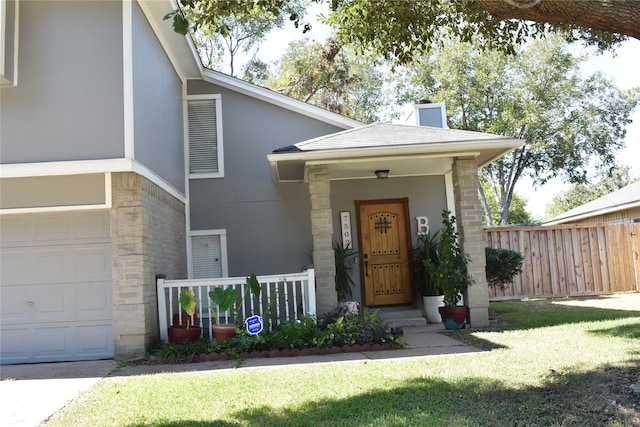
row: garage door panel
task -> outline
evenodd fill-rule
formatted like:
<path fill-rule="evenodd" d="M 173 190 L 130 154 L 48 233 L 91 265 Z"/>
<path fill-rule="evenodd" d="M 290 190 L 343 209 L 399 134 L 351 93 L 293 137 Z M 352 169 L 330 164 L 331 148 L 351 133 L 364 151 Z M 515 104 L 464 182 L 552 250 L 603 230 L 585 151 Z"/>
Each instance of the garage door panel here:
<path fill-rule="evenodd" d="M 0 228 L 2 232 L 2 239 L 3 245 L 13 245 L 26 242 L 28 237 L 28 223 L 26 217 L 22 216 L 10 215 L 12 216 L 6 216 L 0 217 Z"/>
<path fill-rule="evenodd" d="M 4 286 L 28 282 L 28 251 L 24 248 L 3 248 L 0 251 L 0 272 L 1 284 Z"/>
<path fill-rule="evenodd" d="M 110 222 L 109 217 L 99 213 L 89 212 L 78 213 L 74 219 L 74 226 L 71 230 L 71 238 L 74 240 L 88 240 L 93 241 L 98 240 L 103 241 L 106 239 L 110 239 Z"/>
<path fill-rule="evenodd" d="M 26 327 L 16 327 L 18 328 L 4 329 L 0 335 L 0 353 L 3 362 L 12 363 L 28 363 L 32 352 L 31 341 L 31 331 Z"/>
<path fill-rule="evenodd" d="M 101 354 L 106 357 L 114 352 L 113 343 L 114 343 L 112 329 L 110 325 L 95 325 L 81 326 L 77 327 L 77 338 L 76 342 L 78 347 L 76 353 L 80 356 L 84 356 L 92 354 Z"/>
<path fill-rule="evenodd" d="M 41 218 L 33 223 L 33 241 L 37 244 L 50 244 L 56 242 L 65 241 L 69 241 L 69 231 L 70 227 L 68 214 L 62 212 L 58 214 L 50 214 Z"/>
<path fill-rule="evenodd" d="M 67 280 L 68 276 L 68 271 L 71 265 L 71 259 L 67 250 L 63 248 L 49 247 L 35 250 L 30 254 L 28 261 L 28 268 L 29 276 L 28 281 L 31 283 L 61 283 Z"/>
<path fill-rule="evenodd" d="M 67 326 L 53 326 L 51 327 L 42 327 L 34 330 L 34 349 L 36 354 L 46 357 L 55 356 L 63 356 L 73 354 L 70 347 L 71 339 L 71 327 Z"/>
<path fill-rule="evenodd" d="M 2 293 L 0 301 L 0 305 L 2 316 L 2 324 L 23 324 L 30 321 L 29 305 L 26 303 L 29 299 L 29 293 L 26 289 L 18 287 L 10 287 L 3 285 L 2 288 Z"/>
<path fill-rule="evenodd" d="M 73 274 L 73 278 L 79 280 L 102 279 L 106 277 L 110 277 L 112 269 L 111 260 L 111 246 L 106 244 L 100 245 L 94 244 L 89 247 L 77 248 L 72 251 L 73 260 L 72 265 L 74 269 Z"/>
<path fill-rule="evenodd" d="M 97 244 L 42 247 L 31 250 L 27 247 L 9 248 L 3 247 L 1 254 L 1 276 L 3 285 L 34 284 L 53 284 L 82 281 L 101 280 L 111 277 L 111 247 L 109 243 Z"/>
<path fill-rule="evenodd" d="M 77 320 L 111 320 L 113 311 L 112 308 L 112 301 L 111 282 L 105 282 L 101 283 L 95 283 L 85 286 L 76 287 L 76 306 Z"/>
<path fill-rule="evenodd" d="M 52 286 L 43 285 L 39 287 L 40 291 L 34 298 L 32 307 L 33 319 L 34 322 L 52 322 L 73 321 L 75 316 L 73 308 L 75 305 L 75 299 L 73 293 L 68 290 L 59 290 Z"/>

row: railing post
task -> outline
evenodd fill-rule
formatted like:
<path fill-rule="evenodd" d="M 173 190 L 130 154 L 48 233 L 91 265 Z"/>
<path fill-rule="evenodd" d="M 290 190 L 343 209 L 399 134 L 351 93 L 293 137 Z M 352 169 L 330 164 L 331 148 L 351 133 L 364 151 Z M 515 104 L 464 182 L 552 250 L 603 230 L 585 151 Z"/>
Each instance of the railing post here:
<path fill-rule="evenodd" d="M 315 269 L 311 268 L 307 270 L 308 282 L 308 303 L 309 305 L 308 310 L 308 314 L 314 316 L 316 315 L 316 299 L 315 276 Z"/>
<path fill-rule="evenodd" d="M 168 341 L 168 328 L 166 300 L 164 285 L 164 281 L 166 276 L 161 275 L 156 276 L 158 310 L 160 339 L 165 342 Z"/>

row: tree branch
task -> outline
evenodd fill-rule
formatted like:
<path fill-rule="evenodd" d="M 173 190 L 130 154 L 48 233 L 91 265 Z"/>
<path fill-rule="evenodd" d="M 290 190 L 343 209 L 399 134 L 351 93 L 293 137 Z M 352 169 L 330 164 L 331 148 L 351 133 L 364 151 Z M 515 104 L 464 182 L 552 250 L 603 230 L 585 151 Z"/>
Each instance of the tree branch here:
<path fill-rule="evenodd" d="M 539 22 L 574 24 L 582 27 L 617 33 L 640 39 L 640 8 L 636 1 L 622 0 L 542 0 L 530 7 L 521 7 L 526 5 L 527 1 L 517 0 L 522 6 L 515 6 L 513 0 L 475 0 L 495 18 L 500 20 L 509 19 L 529 20 Z"/>

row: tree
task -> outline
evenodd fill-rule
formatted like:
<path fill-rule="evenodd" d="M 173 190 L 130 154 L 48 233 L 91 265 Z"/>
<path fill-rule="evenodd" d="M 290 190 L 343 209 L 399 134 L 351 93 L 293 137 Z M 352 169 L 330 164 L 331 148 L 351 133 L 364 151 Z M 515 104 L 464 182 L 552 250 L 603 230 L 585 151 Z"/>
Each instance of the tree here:
<path fill-rule="evenodd" d="M 258 8 L 252 8 L 240 14 L 227 15 L 221 14 L 194 27 L 194 39 L 204 65 L 207 67 L 221 69 L 223 57 L 228 57 L 229 75 L 235 76 L 235 60 L 239 52 L 248 52 L 264 40 L 269 32 L 276 28 L 282 28 L 285 23 L 282 13 L 275 14 L 269 10 Z M 196 2 L 184 2 L 184 14 L 188 21 L 198 22 L 201 18 L 203 5 Z M 300 0 L 291 0 L 286 7 L 289 13 L 303 17 L 304 9 Z M 257 47 L 253 55 L 257 53 Z"/>
<path fill-rule="evenodd" d="M 551 201 L 546 208 L 546 213 L 548 217 L 552 218 L 557 216 L 574 208 L 589 202 L 631 184 L 633 180 L 630 175 L 629 167 L 623 165 L 599 174 L 595 181 L 591 183 L 579 183 L 574 185 L 568 190 L 553 197 Z"/>
<path fill-rule="evenodd" d="M 450 33 L 458 40 L 474 43 L 476 47 L 488 48 L 513 53 L 516 46 L 524 44 L 531 36 L 542 36 L 550 31 L 562 34 L 568 41 L 583 40 L 604 49 L 614 46 L 628 36 L 640 38 L 640 9 L 636 2 L 624 0 L 387 0 L 332 0 L 326 23 L 335 26 L 340 44 L 351 44 L 364 51 L 390 58 L 400 63 L 408 63 L 440 42 L 442 33 Z M 248 1 L 226 0 L 180 0 L 180 6 L 199 11 L 191 18 L 194 28 L 217 22 L 221 17 L 248 14 L 257 9 L 273 16 L 288 16 L 297 28 L 302 17 L 289 7 L 296 0 L 270 0 Z M 177 10 L 167 15 L 173 17 L 175 30 L 185 35 L 190 25 Z M 304 32 L 310 31 L 310 25 L 303 24 Z M 311 0 L 321 4 L 324 0 Z"/>
<path fill-rule="evenodd" d="M 483 208 L 483 224 L 490 226 L 500 223 L 499 194 L 496 193 L 495 188 L 490 185 L 486 180 L 480 177 L 480 190 L 484 195 L 481 200 L 488 205 Z M 527 199 L 514 192 L 514 194 L 508 211 L 507 224 L 531 224 L 535 222 L 530 212 L 526 210 Z M 487 212 L 491 214 L 487 218 Z"/>
<path fill-rule="evenodd" d="M 592 168 L 608 168 L 615 164 L 615 153 L 624 146 L 625 127 L 630 121 L 629 116 L 640 100 L 640 88 L 628 91 L 620 91 L 600 73 L 585 78 L 581 77 L 579 66 L 582 59 L 565 52 L 565 46 L 557 36 L 536 41 L 521 49 L 517 55 L 507 55 L 494 51 L 482 53 L 472 49 L 469 44 L 450 42 L 447 46 L 421 58 L 410 70 L 400 100 L 423 99 L 428 98 L 440 102 L 446 102 L 450 125 L 455 128 L 510 136 L 524 140 L 523 146 L 481 170 L 482 177 L 490 183 L 499 199 L 500 223 L 506 225 L 516 183 L 523 176 L 529 176 L 536 186 L 558 176 L 571 183 L 585 182 L 588 170 Z M 484 209 L 489 205 L 483 200 Z M 481 199 L 486 197 L 481 190 Z"/>
<path fill-rule="evenodd" d="M 329 38 L 324 45 L 314 41 L 304 40 L 291 42 L 282 58 L 276 61 L 274 72 L 262 83 L 281 93 L 326 109 L 367 123 L 377 121 L 387 112 L 382 112 L 382 106 L 391 102 L 391 96 L 387 88 L 383 70 L 373 61 L 361 56 L 356 56 L 351 49 L 342 47 L 335 38 Z"/>

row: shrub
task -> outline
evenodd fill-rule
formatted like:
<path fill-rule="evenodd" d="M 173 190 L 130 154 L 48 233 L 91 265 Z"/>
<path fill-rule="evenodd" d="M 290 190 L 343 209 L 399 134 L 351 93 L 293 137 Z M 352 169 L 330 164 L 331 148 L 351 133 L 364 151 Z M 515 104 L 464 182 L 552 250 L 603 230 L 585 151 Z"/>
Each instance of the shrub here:
<path fill-rule="evenodd" d="M 467 264 L 471 260 L 461 251 L 458 240 L 458 233 L 456 227 L 456 217 L 452 215 L 448 210 L 442 210 L 442 227 L 440 231 L 440 238 L 438 244 L 438 262 L 434 263 L 430 258 L 425 259 L 423 262 L 427 275 L 433 279 L 437 287 L 444 294 L 444 306 L 456 306 L 460 298 L 461 293 L 465 291 L 472 282 L 472 278 L 468 275 Z"/>
<path fill-rule="evenodd" d="M 150 354 L 173 363 L 180 363 L 188 360 L 189 356 L 204 353 L 223 353 L 237 355 L 244 352 L 310 348 L 317 347 L 347 346 L 361 344 L 377 344 L 390 343 L 398 347 L 402 346 L 399 331 L 392 328 L 379 312 L 374 310 L 364 309 L 357 315 L 352 314 L 342 315 L 336 311 L 323 315 L 317 322 L 314 316 L 306 315 L 299 320 L 286 321 L 271 330 L 265 329 L 259 335 L 252 335 L 243 329 L 238 329 L 236 337 L 220 343 L 213 343 L 204 338 L 198 343 L 183 344 L 179 345 L 159 342 L 152 345 L 149 350 Z"/>
<path fill-rule="evenodd" d="M 522 272 L 523 257 L 519 252 L 509 249 L 485 247 L 486 263 L 486 278 L 489 286 L 496 287 L 503 290 L 513 282 L 514 277 Z"/>
<path fill-rule="evenodd" d="M 323 333 L 316 341 L 318 347 L 339 346 L 392 343 L 399 345 L 400 339 L 396 331 L 391 328 L 390 323 L 383 318 L 379 311 L 364 308 L 358 315 L 352 314 L 332 317 L 331 314 L 325 316 L 325 321 L 320 323 L 320 328 L 324 329 Z"/>
<path fill-rule="evenodd" d="M 439 264 L 438 253 L 438 236 L 439 232 L 432 233 L 430 231 L 419 236 L 417 245 L 412 250 L 411 255 L 411 262 L 413 282 L 419 294 L 423 296 L 435 296 L 443 294 L 437 287 L 435 278 L 430 276 L 431 270 L 426 269 L 423 262 L 428 259 L 434 265 Z"/>

